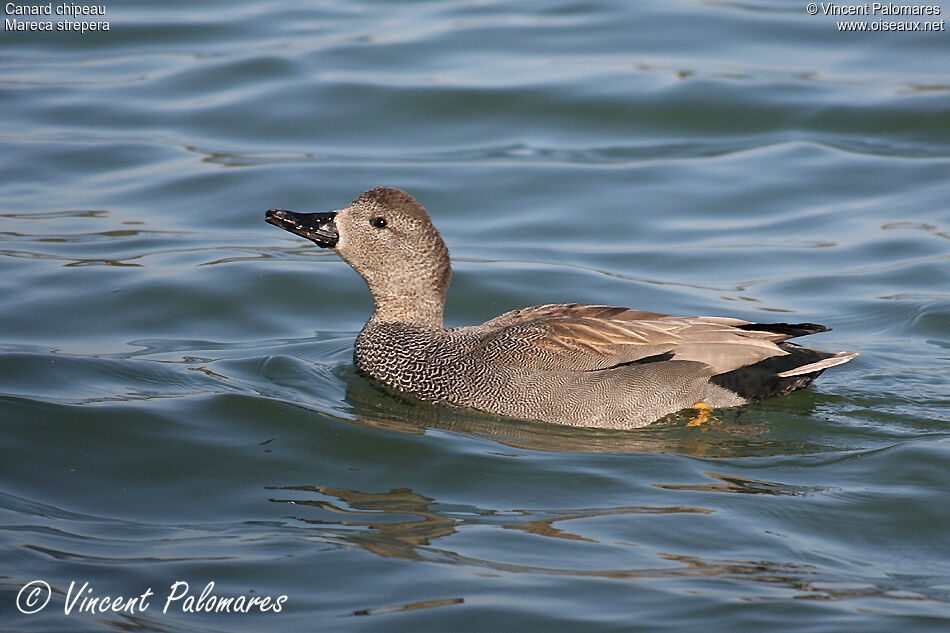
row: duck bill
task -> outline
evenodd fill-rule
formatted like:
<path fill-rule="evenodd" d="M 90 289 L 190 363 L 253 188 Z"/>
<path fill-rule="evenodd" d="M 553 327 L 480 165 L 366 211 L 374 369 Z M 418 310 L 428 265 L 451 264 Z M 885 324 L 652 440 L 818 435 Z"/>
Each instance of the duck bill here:
<path fill-rule="evenodd" d="M 335 222 L 336 212 L 318 213 L 300 213 L 279 209 L 271 209 L 266 212 L 266 222 L 310 240 L 319 246 L 325 248 L 332 248 L 336 246 L 339 237 Z"/>

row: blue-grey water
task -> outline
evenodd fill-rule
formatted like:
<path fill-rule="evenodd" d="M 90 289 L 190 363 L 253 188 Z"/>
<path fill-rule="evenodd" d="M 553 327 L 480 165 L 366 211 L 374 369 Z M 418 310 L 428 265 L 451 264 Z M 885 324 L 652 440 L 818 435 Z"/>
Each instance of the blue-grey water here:
<path fill-rule="evenodd" d="M 12 631 L 544 631 L 938 632 L 950 629 L 950 46 L 946 31 L 882 32 L 881 22 L 941 22 L 950 4 L 935 1 L 939 16 L 855 16 L 869 32 L 839 32 L 836 21 L 798 0 L 626 2 L 622 0 L 217 2 L 105 3 L 106 32 L 0 32 L 0 627 Z M 380 184 L 408 189 L 428 208 L 454 255 L 447 323 L 471 324 L 524 305 L 574 301 L 622 305 L 661 312 L 824 323 L 835 329 L 807 343 L 863 355 L 794 395 L 716 414 L 698 427 L 682 414 L 635 432 L 575 430 L 393 400 L 355 372 L 350 347 L 373 306 L 363 283 L 335 254 L 262 222 L 265 209 L 332 210 Z"/>

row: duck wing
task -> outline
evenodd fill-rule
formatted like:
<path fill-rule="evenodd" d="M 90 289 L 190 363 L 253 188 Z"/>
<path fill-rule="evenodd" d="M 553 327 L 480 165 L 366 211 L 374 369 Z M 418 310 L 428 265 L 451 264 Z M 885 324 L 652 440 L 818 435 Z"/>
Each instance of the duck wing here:
<path fill-rule="evenodd" d="M 812 324 L 757 324 L 738 319 L 700 316 L 682 317 L 609 306 L 578 304 L 550 304 L 508 312 L 483 324 L 481 350 L 485 360 L 499 364 L 546 370 L 594 371 L 630 364 L 674 360 L 696 361 L 708 366 L 714 375 L 729 372 L 770 358 L 789 354 L 786 347 L 778 344 L 792 337 L 828 330 L 823 326 Z"/>
<path fill-rule="evenodd" d="M 517 309 L 498 316 L 484 323 L 483 326 L 498 328 L 522 324 L 536 320 L 585 317 L 604 319 L 632 321 L 643 319 L 666 317 L 670 315 L 660 313 L 632 310 L 627 308 L 589 304 L 570 303 L 568 304 L 547 304 Z"/>

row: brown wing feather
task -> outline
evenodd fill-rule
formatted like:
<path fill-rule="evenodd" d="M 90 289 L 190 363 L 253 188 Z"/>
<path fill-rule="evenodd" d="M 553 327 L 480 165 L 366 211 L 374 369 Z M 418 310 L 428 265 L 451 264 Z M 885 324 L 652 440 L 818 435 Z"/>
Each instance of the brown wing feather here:
<path fill-rule="evenodd" d="M 717 374 L 755 363 L 770 357 L 787 354 L 775 344 L 790 337 L 787 333 L 751 329 L 754 325 L 742 320 L 722 317 L 681 317 L 608 306 L 577 304 L 548 304 L 509 312 L 487 322 L 481 327 L 488 329 L 482 348 L 486 359 L 501 364 L 515 364 L 531 368 L 585 371 L 604 369 L 658 355 L 672 353 L 672 359 L 696 361 L 706 364 Z"/>
<path fill-rule="evenodd" d="M 512 325 L 517 325 L 536 320 L 546 319 L 589 317 L 625 321 L 662 318 L 670 315 L 660 313 L 632 310 L 625 308 L 601 305 L 570 303 L 572 304 L 548 304 L 523 308 L 511 311 L 498 316 L 484 323 L 487 327 L 506 327 Z"/>

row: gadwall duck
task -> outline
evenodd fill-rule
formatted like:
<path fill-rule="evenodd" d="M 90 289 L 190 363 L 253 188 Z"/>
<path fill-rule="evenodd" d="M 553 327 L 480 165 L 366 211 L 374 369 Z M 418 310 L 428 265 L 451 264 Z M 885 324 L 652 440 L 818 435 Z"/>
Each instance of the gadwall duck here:
<path fill-rule="evenodd" d="M 753 323 L 735 318 L 699 316 L 683 317 L 602 305 L 552 304 L 517 309 L 475 326 L 443 328 L 443 306 L 451 272 L 448 249 L 423 207 L 409 194 L 389 187 L 366 191 L 342 210 L 326 213 L 299 213 L 277 209 L 267 210 L 266 221 L 335 251 L 366 281 L 376 304 L 374 313 L 355 340 L 354 363 L 361 372 L 395 390 L 425 401 L 480 410 L 504 416 L 581 427 L 627 429 L 645 426 L 670 413 L 694 407 L 707 415 L 710 408 L 730 407 L 785 394 L 805 387 L 827 368 L 847 362 L 858 354 L 849 352 L 829 353 L 786 342 L 790 338 L 829 330 L 824 326 L 808 323 Z"/>

